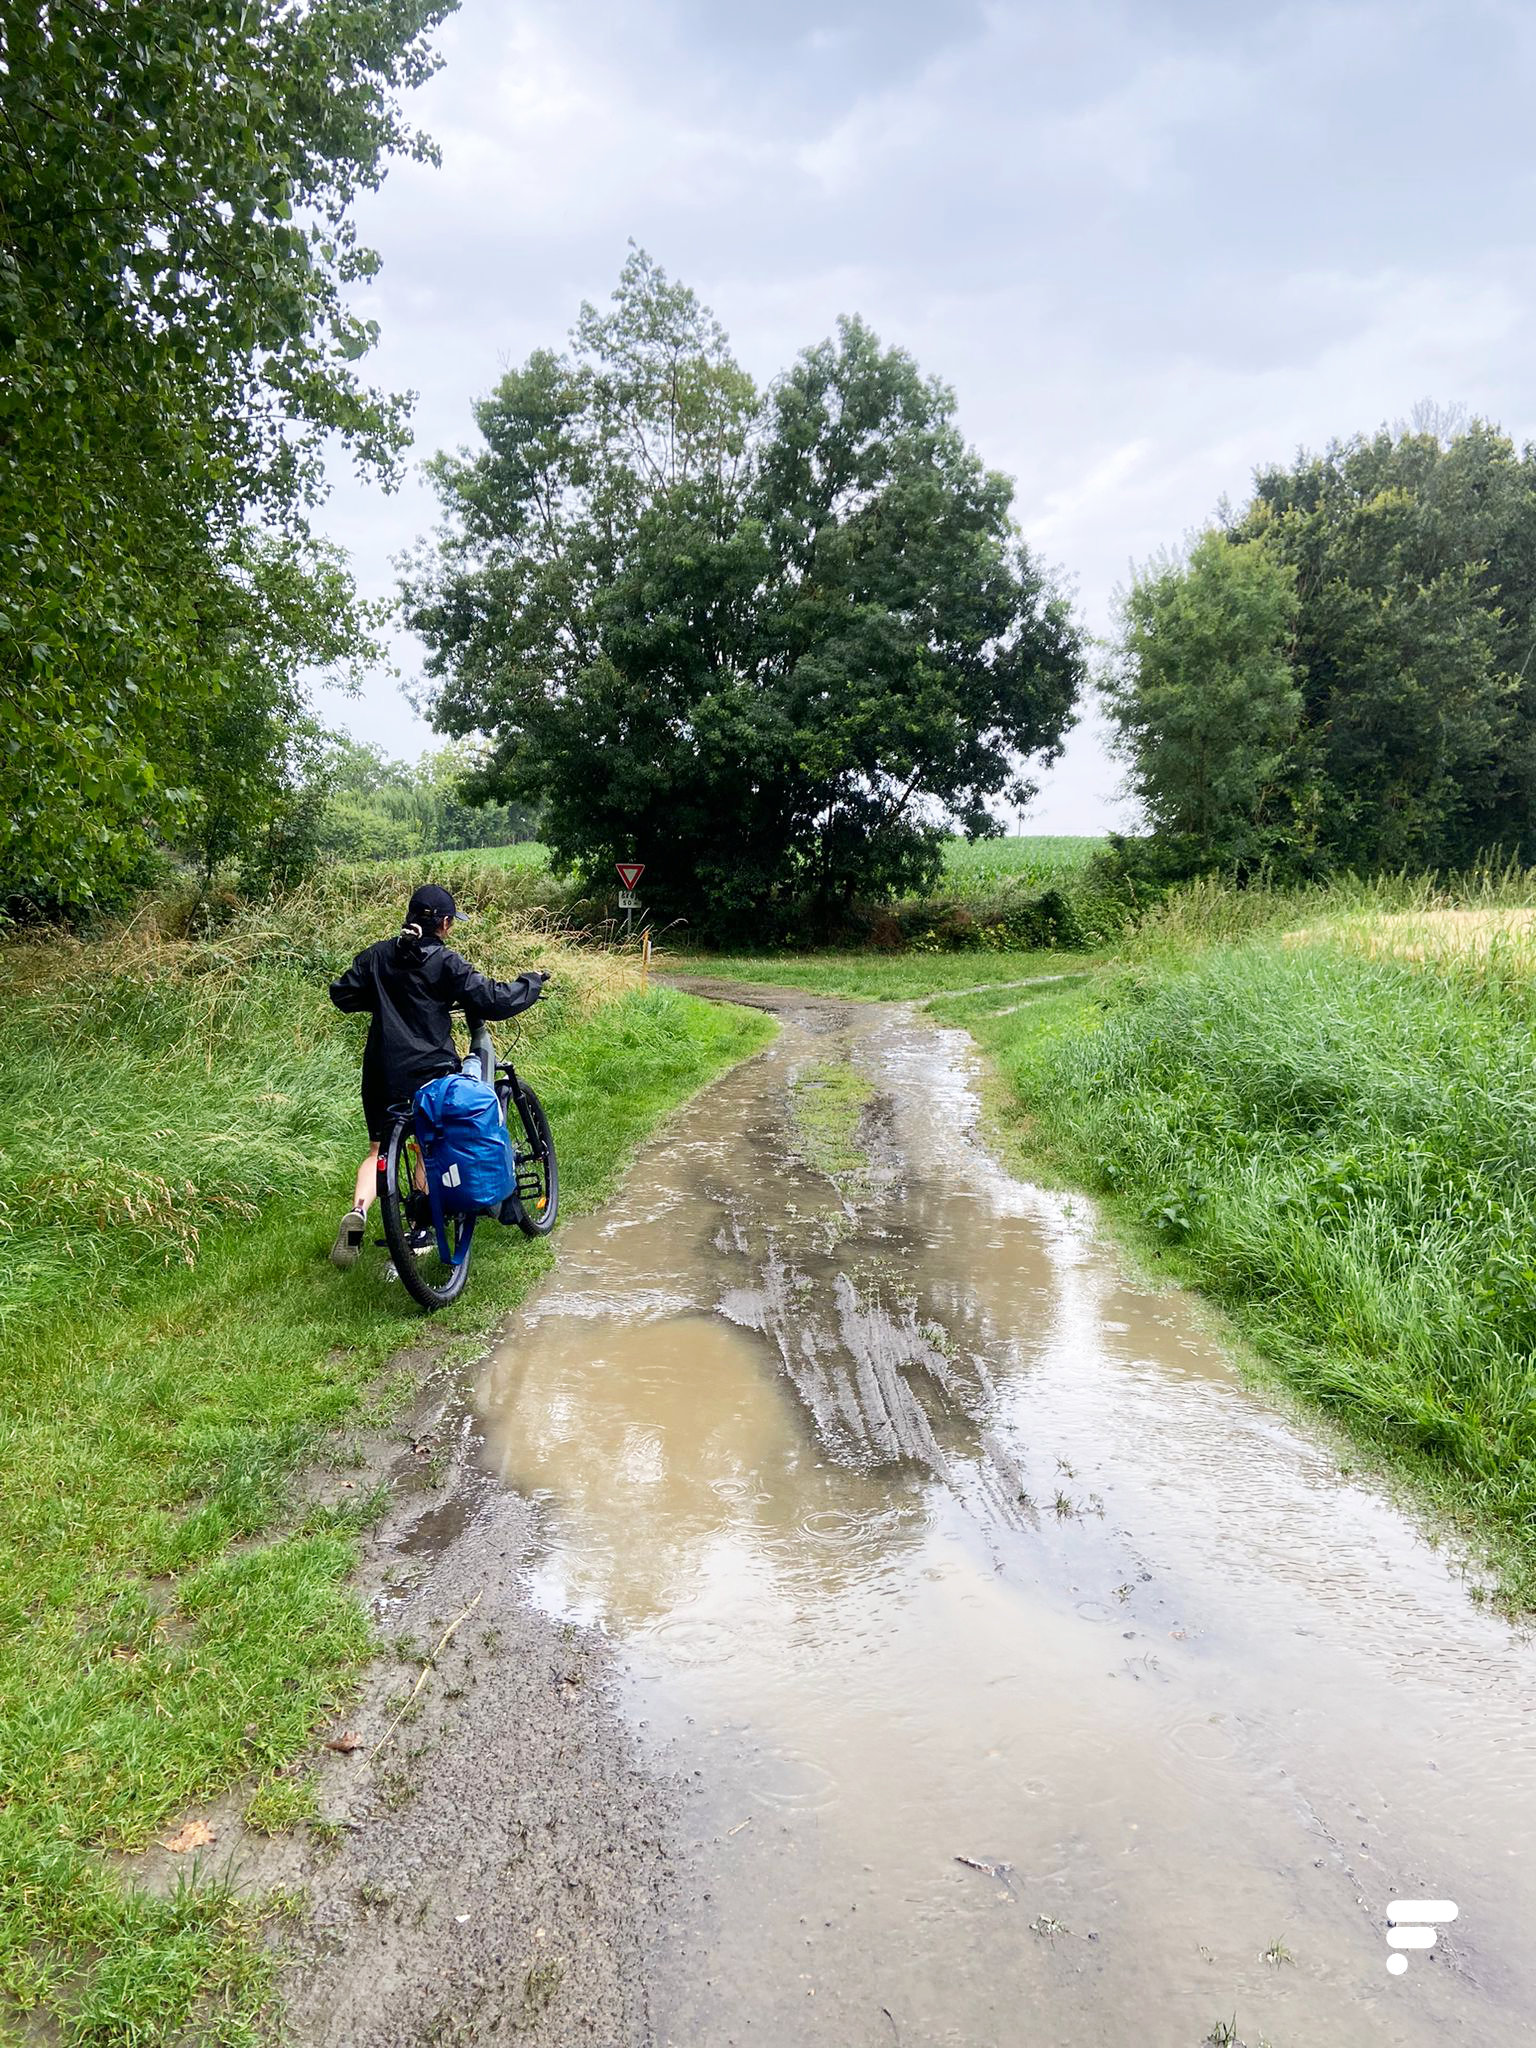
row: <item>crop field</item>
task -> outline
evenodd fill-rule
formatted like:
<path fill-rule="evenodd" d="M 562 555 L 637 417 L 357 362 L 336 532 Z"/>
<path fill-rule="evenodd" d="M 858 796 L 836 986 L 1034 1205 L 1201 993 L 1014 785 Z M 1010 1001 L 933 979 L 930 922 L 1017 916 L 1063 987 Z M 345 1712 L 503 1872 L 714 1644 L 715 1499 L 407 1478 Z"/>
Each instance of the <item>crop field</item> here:
<path fill-rule="evenodd" d="M 1081 876 L 1091 858 L 1107 844 L 1101 837 L 1030 834 L 969 842 L 955 837 L 946 848 L 944 884 L 961 895 L 990 894 L 1003 885 L 1020 883 L 1041 888 L 1059 886 Z"/>
<path fill-rule="evenodd" d="M 547 870 L 549 866 L 549 848 L 539 841 L 525 841 L 507 845 L 458 850 L 452 851 L 451 858 L 494 868 L 520 868 L 534 870 Z"/>

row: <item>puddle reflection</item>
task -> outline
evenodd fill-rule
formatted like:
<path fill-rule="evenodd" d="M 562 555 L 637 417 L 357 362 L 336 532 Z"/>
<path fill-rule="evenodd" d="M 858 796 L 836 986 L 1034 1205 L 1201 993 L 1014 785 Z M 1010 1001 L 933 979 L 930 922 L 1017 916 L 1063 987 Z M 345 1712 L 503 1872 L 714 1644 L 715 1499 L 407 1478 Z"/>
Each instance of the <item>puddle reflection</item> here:
<path fill-rule="evenodd" d="M 1477 2038 L 1519 2041 L 1536 1998 L 1522 1933 L 1536 1894 L 1513 1848 L 1536 1835 L 1531 1651 L 1470 1605 L 1449 1566 L 1380 1495 L 1339 1481 L 1332 1456 L 1240 1389 L 1188 1302 L 1128 1286 L 1079 1205 L 1009 1180 L 976 1145 L 967 1042 L 883 1009 L 824 1006 L 798 1022 L 792 998 L 776 1049 L 709 1090 L 641 1160 L 617 1203 L 565 1231 L 558 1277 L 513 1325 L 485 1375 L 481 1402 L 492 1469 L 544 1506 L 540 1598 L 620 1639 L 648 1719 L 696 1785 L 689 1917 L 652 1986 L 660 2039 L 837 2045 L 999 2042 L 1039 2039 L 1186 2048 L 1237 2006 L 1244 2036 L 1419 2048 L 1461 2025 Z M 881 1096 L 879 1171 L 851 1204 L 796 1159 L 784 1102 L 795 1061 L 841 1051 L 865 1067 Z M 1380 1920 L 1394 1886 L 1459 1899 L 1458 1929 L 1411 1982 L 1388 1979 Z M 1281 1972 L 1261 1957 L 1278 1937 L 1298 1960 Z"/>

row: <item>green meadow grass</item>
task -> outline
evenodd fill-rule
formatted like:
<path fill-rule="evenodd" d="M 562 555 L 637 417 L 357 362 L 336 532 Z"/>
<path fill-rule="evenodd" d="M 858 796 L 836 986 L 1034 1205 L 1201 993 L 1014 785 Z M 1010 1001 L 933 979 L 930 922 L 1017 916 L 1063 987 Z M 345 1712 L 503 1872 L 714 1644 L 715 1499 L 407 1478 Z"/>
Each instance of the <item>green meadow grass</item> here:
<path fill-rule="evenodd" d="M 940 1001 L 935 1013 L 975 1034 L 999 1075 L 1003 1126 L 1023 1163 L 1092 1191 L 1147 1258 L 1217 1300 L 1288 1387 L 1325 1408 L 1420 1490 L 1482 1549 L 1512 1606 L 1536 1603 L 1536 979 L 1485 964 L 1427 967 L 1330 939 L 1291 944 L 1249 904 L 1232 910 L 1261 928 L 1197 948 L 1191 927 L 1148 943 L 1148 960 L 1097 980 L 1016 997 Z"/>
<path fill-rule="evenodd" d="M 549 848 L 539 841 L 528 841 L 509 845 L 460 850 L 453 853 L 452 858 L 485 866 L 501 868 L 511 867 L 535 870 L 549 870 Z"/>
<path fill-rule="evenodd" d="M 906 1000 L 983 986 L 998 987 L 1036 976 L 1082 974 L 1092 964 L 1090 956 L 1051 950 L 1010 952 L 980 950 L 957 953 L 828 952 L 774 955 L 657 953 L 656 971 L 769 987 L 799 988 L 815 994 L 871 1001 Z"/>
<path fill-rule="evenodd" d="M 271 933 L 239 929 L 196 945 L 12 950 L 0 1018 L 0 1306 L 7 1364 L 0 1378 L 0 1547 L 8 1563 L 0 1593 L 0 1984 L 12 2011 L 66 2044 L 249 2043 L 260 2037 L 267 1989 L 253 1907 L 195 1872 L 171 1897 L 150 1896 L 107 1851 L 134 1851 L 219 1790 L 249 1781 L 255 1825 L 302 1821 L 303 1804 L 274 1796 L 272 1772 L 300 1755 L 372 1652 L 369 1627 L 349 1584 L 358 1528 L 373 1509 L 303 1511 L 291 1487 L 303 1460 L 337 1453 L 348 1427 L 386 1422 L 412 1399 L 410 1373 L 380 1371 L 425 1325 L 372 1248 L 352 1273 L 336 1274 L 326 1256 L 364 1144 L 355 1092 L 361 1032 L 329 1008 L 324 984 L 368 933 L 391 929 L 398 876 L 301 902 Z M 560 1152 L 563 1202 L 580 1210 L 610 1190 L 632 1148 L 674 1104 L 770 1035 L 765 1019 L 631 983 L 631 970 L 524 933 L 492 907 L 473 953 L 498 972 L 541 956 L 562 977 L 523 1030 L 515 1055 L 545 1099 Z M 549 1266 L 559 1248 L 482 1225 L 466 1296 L 427 1326 L 450 1354 L 468 1355 Z"/>

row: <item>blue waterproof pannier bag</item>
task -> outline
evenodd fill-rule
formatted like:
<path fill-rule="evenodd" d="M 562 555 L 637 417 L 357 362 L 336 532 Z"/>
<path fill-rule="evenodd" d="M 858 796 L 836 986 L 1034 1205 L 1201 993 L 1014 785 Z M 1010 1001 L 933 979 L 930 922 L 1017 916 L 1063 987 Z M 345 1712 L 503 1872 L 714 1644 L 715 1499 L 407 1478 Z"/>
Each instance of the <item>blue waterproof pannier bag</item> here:
<path fill-rule="evenodd" d="M 442 1214 L 497 1210 L 516 1185 L 511 1145 L 493 1089 L 468 1075 L 456 1073 L 434 1079 L 420 1088 L 414 1096 L 414 1120 L 435 1224 Z"/>

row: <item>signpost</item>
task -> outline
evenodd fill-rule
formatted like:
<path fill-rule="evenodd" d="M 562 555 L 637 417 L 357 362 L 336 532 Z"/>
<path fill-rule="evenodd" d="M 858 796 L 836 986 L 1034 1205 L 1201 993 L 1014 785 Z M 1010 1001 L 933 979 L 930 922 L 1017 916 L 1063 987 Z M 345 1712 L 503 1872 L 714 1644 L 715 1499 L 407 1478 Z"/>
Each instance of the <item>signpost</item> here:
<path fill-rule="evenodd" d="M 622 886 L 618 905 L 626 911 L 626 938 L 629 936 L 634 908 L 639 906 L 637 886 L 644 871 L 644 862 L 616 862 L 616 867 Z"/>

